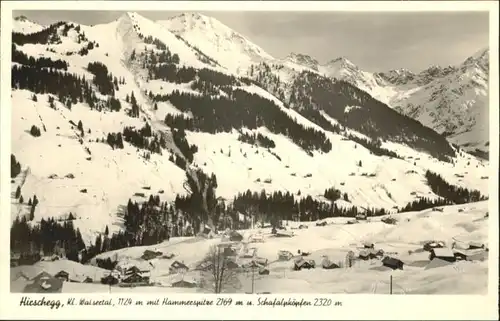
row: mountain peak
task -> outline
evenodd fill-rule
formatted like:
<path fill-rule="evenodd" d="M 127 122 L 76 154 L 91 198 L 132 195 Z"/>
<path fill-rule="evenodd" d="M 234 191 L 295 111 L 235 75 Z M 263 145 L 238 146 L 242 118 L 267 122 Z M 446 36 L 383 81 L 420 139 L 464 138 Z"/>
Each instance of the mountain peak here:
<path fill-rule="evenodd" d="M 310 56 L 305 54 L 291 52 L 286 58 L 286 60 L 288 60 L 294 63 L 308 67 L 315 70 L 318 70 L 318 61 Z"/>
<path fill-rule="evenodd" d="M 342 56 L 328 62 L 327 65 L 327 66 L 338 65 L 348 68 L 357 68 L 358 67 L 345 57 L 343 56 Z"/>
<path fill-rule="evenodd" d="M 242 35 L 216 19 L 196 12 L 188 12 L 170 18 L 166 20 L 160 20 L 156 22 L 165 27 L 174 34 L 181 37 L 189 43 L 194 44 L 209 57 L 217 61 L 230 70 L 238 72 L 238 70 L 243 71 L 249 64 L 274 59 L 271 55 Z"/>

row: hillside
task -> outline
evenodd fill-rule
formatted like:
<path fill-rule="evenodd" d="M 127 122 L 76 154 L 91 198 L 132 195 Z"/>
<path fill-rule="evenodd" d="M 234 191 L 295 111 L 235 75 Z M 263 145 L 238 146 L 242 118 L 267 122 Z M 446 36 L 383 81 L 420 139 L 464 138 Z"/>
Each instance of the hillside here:
<path fill-rule="evenodd" d="M 73 233 L 64 234 L 69 239 L 47 241 L 44 250 L 49 252 L 56 241 L 62 243 L 74 255 L 82 249 L 82 243 L 94 246 L 93 255 L 112 248 L 158 243 L 168 236 L 177 237 L 199 232 L 205 225 L 222 227 L 248 225 L 248 219 L 239 222 L 239 214 L 275 224 L 280 219 L 309 221 L 332 216 L 353 216 L 362 212 L 375 216 L 420 206 L 429 208 L 439 205 L 477 201 L 488 197 L 488 163 L 452 146 L 433 130 L 397 112 L 350 83 L 321 76 L 297 63 L 270 64 L 257 61 L 271 59 L 263 50 L 210 19 L 193 20 L 176 18 L 167 23 L 156 23 L 135 13 L 127 13 L 111 23 L 87 26 L 61 21 L 34 33 L 13 32 L 12 60 L 12 221 L 20 234 L 39 223 L 48 225 L 38 233 L 44 235 L 57 220 Z M 97 244 L 102 236 L 118 235 L 106 244 Z M 236 57 L 231 66 L 226 58 L 229 52 Z M 220 40 L 225 44 L 220 51 L 214 50 Z M 21 243 L 12 245 L 17 250 L 27 245 Z M 204 21 L 209 30 L 202 29 L 199 21 Z M 217 38 L 222 31 L 227 38 Z M 182 29 L 189 22 L 191 29 Z"/>

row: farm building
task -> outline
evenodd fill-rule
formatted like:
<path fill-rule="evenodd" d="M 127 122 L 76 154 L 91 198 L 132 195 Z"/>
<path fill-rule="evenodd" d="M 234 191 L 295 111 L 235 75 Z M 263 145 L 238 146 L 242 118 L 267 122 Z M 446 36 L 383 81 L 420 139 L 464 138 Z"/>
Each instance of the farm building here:
<path fill-rule="evenodd" d="M 371 252 L 367 250 L 361 250 L 358 255 L 358 258 L 362 260 L 370 260 L 368 259 L 372 258 Z"/>
<path fill-rule="evenodd" d="M 167 259 L 171 259 L 176 255 L 172 253 L 166 253 L 168 254 L 164 254 L 161 258 Z"/>
<path fill-rule="evenodd" d="M 63 270 L 59 271 L 55 276 L 57 278 L 67 282 L 69 281 L 69 273 Z"/>
<path fill-rule="evenodd" d="M 452 250 L 448 248 L 433 248 L 429 257 L 430 261 L 436 258 L 449 262 L 455 262 L 456 258 Z"/>
<path fill-rule="evenodd" d="M 315 225 L 320 227 L 328 225 L 327 224 L 327 222 L 325 221 L 321 221 L 323 222 L 317 222 Z"/>
<path fill-rule="evenodd" d="M 400 260 L 399 259 L 387 256 L 382 260 L 383 267 L 384 266 L 388 267 L 394 270 L 398 269 L 402 270 L 404 265 L 404 263 Z"/>
<path fill-rule="evenodd" d="M 169 272 L 172 273 L 182 273 L 187 271 L 190 269 L 183 263 L 178 261 L 174 261 L 171 265 L 169 269 Z"/>

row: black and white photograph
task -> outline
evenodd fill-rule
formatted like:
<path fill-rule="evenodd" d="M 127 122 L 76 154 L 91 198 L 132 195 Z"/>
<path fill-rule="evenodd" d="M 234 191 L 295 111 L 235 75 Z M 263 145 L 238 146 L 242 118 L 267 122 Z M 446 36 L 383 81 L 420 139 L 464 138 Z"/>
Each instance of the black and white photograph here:
<path fill-rule="evenodd" d="M 274 11 L 174 10 L 158 4 L 157 8 L 120 11 L 120 4 L 110 9 L 61 10 L 55 5 L 42 10 L 12 10 L 9 30 L 2 28 L 2 37 L 10 38 L 10 92 L 2 92 L 2 109 L 9 109 L 9 139 L 10 167 L 9 190 L 2 189 L 3 234 L 10 234 L 10 293 L 75 294 L 239 294 L 262 295 L 287 294 L 488 295 L 490 263 L 498 259 L 489 251 L 499 243 L 491 240 L 490 201 L 498 196 L 497 150 L 490 152 L 490 136 L 498 149 L 498 103 L 493 104 L 496 114 L 490 114 L 490 81 L 490 11 L 475 11 Z"/>

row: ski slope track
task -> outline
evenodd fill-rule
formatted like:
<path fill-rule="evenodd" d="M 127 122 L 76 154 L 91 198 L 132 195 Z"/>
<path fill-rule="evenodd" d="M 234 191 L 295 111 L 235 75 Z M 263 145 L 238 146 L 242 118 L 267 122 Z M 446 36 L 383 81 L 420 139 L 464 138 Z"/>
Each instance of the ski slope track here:
<path fill-rule="evenodd" d="M 191 84 L 168 82 L 161 79 L 150 79 L 140 60 L 130 58 L 133 52 L 138 54 L 145 49 L 156 52 L 154 45 L 145 43 L 141 36 L 157 38 L 179 57 L 179 66 L 213 70 L 229 76 L 248 76 L 251 68 L 263 61 L 283 64 L 283 68 L 275 71 L 286 97 L 290 94 L 288 83 L 304 70 L 338 76 L 344 72 L 340 69 L 358 70 L 344 58 L 321 68 L 300 65 L 305 61 L 310 65 L 313 60 L 295 55 L 294 59 L 275 59 L 259 47 L 214 19 L 200 15 L 185 14 L 167 21 L 154 22 L 136 13 L 127 13 L 111 23 L 88 26 L 74 24 L 59 43 L 27 43 L 16 46 L 17 50 L 35 58 L 44 57 L 67 62 L 69 72 L 91 80 L 94 75 L 86 69 L 90 62 L 103 63 L 112 75 L 124 81 L 114 93 L 123 108 L 117 111 L 91 109 L 85 102 L 74 103 L 69 110 L 54 94 L 37 93 L 35 102 L 31 90 L 12 88 L 12 153 L 21 164 L 23 170 L 12 182 L 12 193 L 19 187 L 25 200 L 36 195 L 39 201 L 32 223 L 48 217 L 66 217 L 70 211 L 76 218 L 74 225 L 79 228 L 88 244 L 108 225 L 110 234 L 123 229 L 123 208 L 130 199 L 141 202 L 158 193 L 162 201 L 173 201 L 177 195 L 185 195 L 186 172 L 169 159 L 171 153 L 184 158 L 173 140 L 170 128 L 163 122 L 167 114 L 189 116 L 182 106 L 175 106 L 169 100 L 156 103 L 148 95 L 168 95 L 175 91 L 202 94 L 191 88 Z M 341 133 L 334 133 L 288 106 L 275 92 L 255 83 L 237 87 L 272 101 L 298 124 L 325 134 L 332 146 L 331 151 L 307 153 L 286 135 L 278 134 L 263 126 L 256 129 L 238 128 L 229 132 L 212 134 L 199 131 L 186 131 L 187 140 L 198 147 L 193 163 L 188 166 L 187 175 L 193 177 L 195 168 L 208 174 L 215 173 L 218 182 L 217 195 L 230 204 L 234 196 L 247 190 L 258 192 L 288 191 L 298 199 L 300 195 L 322 200 L 325 189 L 336 187 L 349 196 L 349 202 L 338 200 L 338 206 L 394 210 L 422 197 L 438 198 L 427 184 L 424 172 L 428 170 L 438 173 L 450 184 L 478 190 L 487 197 L 489 162 L 462 151 L 456 154 L 453 164 L 440 161 L 423 151 L 418 151 L 398 142 L 384 141 L 383 147 L 397 153 L 402 159 L 374 155 L 366 148 L 348 138 L 347 134 L 364 136 L 348 127 Z M 168 142 L 161 154 L 151 153 L 150 157 L 144 157 L 145 152 L 124 141 L 124 149 L 114 149 L 102 141 L 110 133 L 122 132 L 126 126 L 141 128 L 147 123 Z M 238 141 L 239 131 L 260 133 L 273 140 L 276 146 L 270 149 Z M 378 88 L 389 80 L 358 71 L 367 77 L 361 89 Z M 29 214 L 29 206 L 12 197 L 11 218 Z M 129 117 L 131 106 L 126 98 L 133 92 L 140 108 L 139 117 Z M 91 41 L 99 43 L 85 55 L 72 54 Z M 34 125 L 41 129 L 40 137 L 31 136 L 29 129 Z M 218 63 L 214 65 L 200 58 L 200 52 Z M 392 88 L 375 97 L 393 97 Z M 76 125 L 81 120 L 85 132 L 83 137 Z M 55 108 L 49 107 L 49 96 L 55 98 Z M 338 121 L 323 114 L 324 118 L 332 124 Z M 89 42 L 77 41 L 83 33 Z M 40 31 L 42 27 L 33 27 L 28 33 Z M 13 31 L 25 33 L 24 29 L 17 27 Z M 109 97 L 96 93 L 103 101 Z M 310 232 L 300 237 L 314 237 Z"/>

